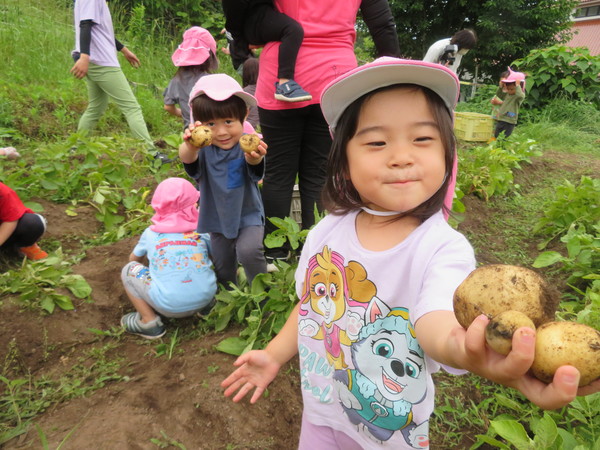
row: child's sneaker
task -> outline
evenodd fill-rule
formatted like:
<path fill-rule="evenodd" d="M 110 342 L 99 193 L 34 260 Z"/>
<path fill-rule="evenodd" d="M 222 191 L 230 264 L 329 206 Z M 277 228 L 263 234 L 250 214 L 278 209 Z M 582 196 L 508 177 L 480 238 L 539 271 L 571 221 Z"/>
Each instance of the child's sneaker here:
<path fill-rule="evenodd" d="M 275 99 L 287 102 L 294 102 L 307 101 L 312 99 L 312 95 L 307 92 L 300 87 L 294 80 L 290 80 L 282 84 L 275 83 L 276 90 L 274 95 Z"/>
<path fill-rule="evenodd" d="M 153 321 L 146 323 L 142 323 L 138 312 L 132 312 L 121 317 L 121 325 L 127 332 L 138 335 L 147 339 L 156 339 L 161 337 L 167 332 L 159 316 Z"/>
<path fill-rule="evenodd" d="M 20 247 L 19 249 L 20 253 L 27 257 L 28 259 L 33 260 L 40 260 L 48 257 L 48 253 L 44 251 L 36 244 L 26 247 Z"/>

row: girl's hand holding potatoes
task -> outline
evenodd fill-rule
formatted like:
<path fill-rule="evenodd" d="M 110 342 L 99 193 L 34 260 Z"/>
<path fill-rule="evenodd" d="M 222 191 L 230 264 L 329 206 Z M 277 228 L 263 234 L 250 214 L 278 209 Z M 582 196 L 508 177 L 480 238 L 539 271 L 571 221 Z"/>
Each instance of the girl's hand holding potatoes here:
<path fill-rule="evenodd" d="M 561 407 L 573 400 L 576 395 L 585 395 L 600 391 L 600 331 L 579 323 L 554 321 L 558 297 L 542 278 L 531 270 L 520 267 L 504 265 L 487 265 L 474 270 L 455 291 L 454 306 L 456 319 L 466 329 L 464 343 L 466 352 L 475 367 L 468 369 L 494 381 L 520 390 L 527 398 L 544 409 L 553 409 Z"/>

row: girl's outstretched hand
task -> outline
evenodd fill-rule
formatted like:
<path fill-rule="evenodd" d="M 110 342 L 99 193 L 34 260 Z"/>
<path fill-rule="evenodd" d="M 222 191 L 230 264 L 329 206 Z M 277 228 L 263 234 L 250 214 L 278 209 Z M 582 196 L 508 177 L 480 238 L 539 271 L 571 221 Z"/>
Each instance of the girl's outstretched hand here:
<path fill-rule="evenodd" d="M 580 373 L 574 366 L 562 366 L 556 371 L 552 383 L 547 384 L 537 379 L 528 373 L 534 358 L 535 350 L 535 331 L 524 327 L 517 330 L 513 336 L 512 350 L 506 357 L 495 352 L 485 345 L 485 328 L 489 320 L 486 316 L 479 316 L 464 333 L 464 351 L 468 361 L 465 368 L 498 383 L 518 389 L 533 403 L 544 409 L 556 409 L 564 406 L 571 402 L 578 395 L 587 395 L 600 390 L 600 379 L 585 387 L 578 388 Z"/>
<path fill-rule="evenodd" d="M 256 402 L 277 374 L 281 366 L 271 355 L 267 350 L 253 350 L 240 356 L 234 363 L 238 368 L 221 383 L 221 387 L 225 388 L 224 394 L 227 398 L 237 391 L 236 395 L 233 398 L 234 403 L 240 401 L 248 392 L 254 388 L 250 403 L 256 403 Z"/>

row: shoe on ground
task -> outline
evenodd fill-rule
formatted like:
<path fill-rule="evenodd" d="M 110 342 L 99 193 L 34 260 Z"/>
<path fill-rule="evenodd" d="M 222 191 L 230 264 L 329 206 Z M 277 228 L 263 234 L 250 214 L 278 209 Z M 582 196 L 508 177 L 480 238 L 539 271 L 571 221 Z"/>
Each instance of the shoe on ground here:
<path fill-rule="evenodd" d="M 142 323 L 140 315 L 138 312 L 132 312 L 121 317 L 121 325 L 127 332 L 138 335 L 147 339 L 157 339 L 161 337 L 166 333 L 166 329 L 163 324 L 159 316 L 157 316 L 155 320 L 147 323 Z"/>
<path fill-rule="evenodd" d="M 290 80 L 282 84 L 275 83 L 276 90 L 274 95 L 275 99 L 282 101 L 289 102 L 296 102 L 307 101 L 312 99 L 312 95 L 307 92 L 300 87 L 294 80 Z"/>
<path fill-rule="evenodd" d="M 266 267 L 267 273 L 269 273 L 278 272 L 279 270 L 277 266 L 273 263 L 267 263 Z"/>
<path fill-rule="evenodd" d="M 36 243 L 34 245 L 26 247 L 20 247 L 19 249 L 20 253 L 27 257 L 30 260 L 34 260 L 34 261 L 43 259 L 49 256 L 48 255 L 47 252 L 43 251 Z"/>
<path fill-rule="evenodd" d="M 166 154 L 160 152 L 156 152 L 153 156 L 155 160 L 159 160 L 162 164 L 165 164 L 173 162 L 174 160 L 173 158 L 169 158 Z"/>

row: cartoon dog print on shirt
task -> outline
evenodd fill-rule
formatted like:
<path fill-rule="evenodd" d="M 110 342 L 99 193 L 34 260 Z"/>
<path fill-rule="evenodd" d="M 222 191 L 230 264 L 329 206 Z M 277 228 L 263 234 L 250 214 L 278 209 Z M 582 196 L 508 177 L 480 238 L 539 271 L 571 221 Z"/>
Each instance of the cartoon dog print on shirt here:
<path fill-rule="evenodd" d="M 427 448 L 429 443 L 428 436 L 428 420 L 418 425 L 413 422 L 412 406 L 424 400 L 427 392 L 427 384 L 424 354 L 417 341 L 413 327 L 408 318 L 408 310 L 404 308 L 391 308 L 375 297 L 367 310 L 366 319 L 357 339 L 351 346 L 351 352 L 354 369 L 336 370 L 333 376 L 341 404 L 350 421 L 371 438 L 377 441 L 387 441 L 397 430 L 401 431 L 407 443 L 414 448 Z"/>
<path fill-rule="evenodd" d="M 347 310 L 347 303 L 354 304 L 363 303 L 363 309 L 376 292 L 374 284 L 366 278 L 365 270 L 361 265 L 352 261 L 345 267 L 343 257 L 325 246 L 322 252 L 313 256 L 309 261 L 309 266 L 305 275 L 304 290 L 301 300 L 301 305 L 307 305 L 316 313 L 323 317 L 321 325 L 311 318 L 302 319 L 299 323 L 299 334 L 318 340 L 323 340 L 325 347 L 328 361 L 336 369 L 342 369 L 347 367 L 344 354 L 343 347 L 348 347 L 357 336 L 363 321 L 359 314 Z M 336 322 L 345 315 L 347 320 L 343 330 Z M 301 306 L 300 315 L 306 315 L 307 311 Z"/>

